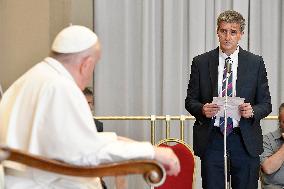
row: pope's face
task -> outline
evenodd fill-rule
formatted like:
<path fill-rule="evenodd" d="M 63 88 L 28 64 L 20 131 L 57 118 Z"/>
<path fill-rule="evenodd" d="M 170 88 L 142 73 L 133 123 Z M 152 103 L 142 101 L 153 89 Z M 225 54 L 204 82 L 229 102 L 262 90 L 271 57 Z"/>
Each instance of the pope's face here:
<path fill-rule="evenodd" d="M 220 47 L 223 52 L 229 56 L 230 55 L 237 49 L 238 43 L 240 40 L 243 34 L 243 32 L 241 32 L 240 26 L 241 25 L 237 23 L 233 23 L 221 22 L 217 31 L 217 34 L 219 39 Z"/>
<path fill-rule="evenodd" d="M 94 46 L 93 51 L 93 52 L 89 60 L 88 65 L 86 68 L 85 75 L 84 73 L 85 86 L 92 80 L 94 69 L 95 71 L 95 67 L 99 60 L 100 60 L 101 54 L 100 44 L 98 43 Z"/>

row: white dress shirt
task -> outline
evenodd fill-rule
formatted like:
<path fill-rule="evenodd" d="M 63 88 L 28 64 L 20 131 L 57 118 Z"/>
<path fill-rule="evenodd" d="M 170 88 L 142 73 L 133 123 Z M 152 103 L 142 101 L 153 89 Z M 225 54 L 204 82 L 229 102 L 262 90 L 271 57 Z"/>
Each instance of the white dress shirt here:
<path fill-rule="evenodd" d="M 103 163 L 132 159 L 146 158 L 150 159 L 154 159 L 154 150 L 152 146 L 149 142 L 139 142 L 129 143 L 122 141 L 118 141 L 115 133 L 98 133 L 96 129 L 90 109 L 86 100 L 82 92 L 75 82 L 72 76 L 64 67 L 61 63 L 52 58 L 48 57 L 42 62 L 37 64 L 16 81 L 5 93 L 0 104 L 0 142 L 11 147 L 27 151 L 31 153 L 40 155 L 78 165 L 97 165 Z M 85 179 L 81 182 L 82 179 L 78 179 L 31 169 L 26 169 L 25 177 L 7 176 L 6 183 L 6 188 L 17 188 L 21 189 L 30 188 L 75 188 L 100 188 L 97 179 Z M 14 182 L 17 181 L 21 180 L 23 182 Z"/>
<path fill-rule="evenodd" d="M 235 52 L 229 56 L 227 56 L 219 47 L 219 57 L 218 76 L 218 93 L 219 97 L 222 97 L 223 73 L 224 72 L 225 60 L 228 57 L 230 57 L 232 61 L 232 96 L 235 97 L 236 95 L 236 86 L 237 76 L 238 60 L 239 46 L 238 46 Z M 214 125 L 218 127 L 219 127 L 219 123 L 220 117 L 216 117 Z M 233 127 L 238 127 L 238 121 L 234 119 L 233 120 Z"/>

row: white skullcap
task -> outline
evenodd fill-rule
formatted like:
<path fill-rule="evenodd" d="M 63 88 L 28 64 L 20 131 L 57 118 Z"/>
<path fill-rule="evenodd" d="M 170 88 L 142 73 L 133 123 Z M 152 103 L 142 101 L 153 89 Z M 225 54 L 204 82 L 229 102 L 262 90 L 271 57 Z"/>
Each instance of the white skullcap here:
<path fill-rule="evenodd" d="M 95 44 L 96 44 L 97 40 L 98 40 L 97 36 L 93 31 L 86 27 L 77 25 L 72 25 L 68 27 L 67 27 L 60 32 L 59 32 L 55 38 L 51 48 L 54 52 L 63 53 L 75 53 L 80 52 L 86 50 Z"/>

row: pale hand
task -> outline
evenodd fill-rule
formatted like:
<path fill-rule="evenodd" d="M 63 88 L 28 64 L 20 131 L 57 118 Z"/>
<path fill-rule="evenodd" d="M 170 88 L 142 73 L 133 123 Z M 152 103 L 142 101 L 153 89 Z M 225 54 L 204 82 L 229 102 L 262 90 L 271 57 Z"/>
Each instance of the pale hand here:
<path fill-rule="evenodd" d="M 180 171 L 180 164 L 179 160 L 175 154 L 172 149 L 164 147 L 154 147 L 155 155 L 154 159 L 161 163 L 165 168 L 166 170 L 167 175 L 172 176 L 172 175 L 177 176 Z"/>
<path fill-rule="evenodd" d="M 218 105 L 216 104 L 210 103 L 206 103 L 202 108 L 202 112 L 207 118 L 211 118 L 215 116 L 220 109 Z"/>
<path fill-rule="evenodd" d="M 240 105 L 239 108 L 239 109 L 241 116 L 245 118 L 249 118 L 253 116 L 253 111 L 252 107 L 250 103 L 244 103 Z"/>

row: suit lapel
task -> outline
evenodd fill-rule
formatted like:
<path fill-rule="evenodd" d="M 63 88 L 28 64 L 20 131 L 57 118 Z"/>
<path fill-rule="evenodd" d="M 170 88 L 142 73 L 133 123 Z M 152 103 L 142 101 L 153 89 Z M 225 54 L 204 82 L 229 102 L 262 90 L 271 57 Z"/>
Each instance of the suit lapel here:
<path fill-rule="evenodd" d="M 246 72 L 248 71 L 248 67 L 247 69 L 248 64 L 247 59 L 245 53 L 245 51 L 240 47 L 239 51 L 238 60 L 237 76 L 236 87 L 236 96 L 240 96 L 241 86 L 244 86 L 244 83 L 248 81 L 246 78 L 247 76 Z"/>
<path fill-rule="evenodd" d="M 209 60 L 209 68 L 211 83 L 213 95 L 213 97 L 216 96 L 214 97 L 218 96 L 218 73 L 219 57 L 219 48 L 215 48 L 217 49 L 213 50 L 211 56 L 212 56 Z"/>

